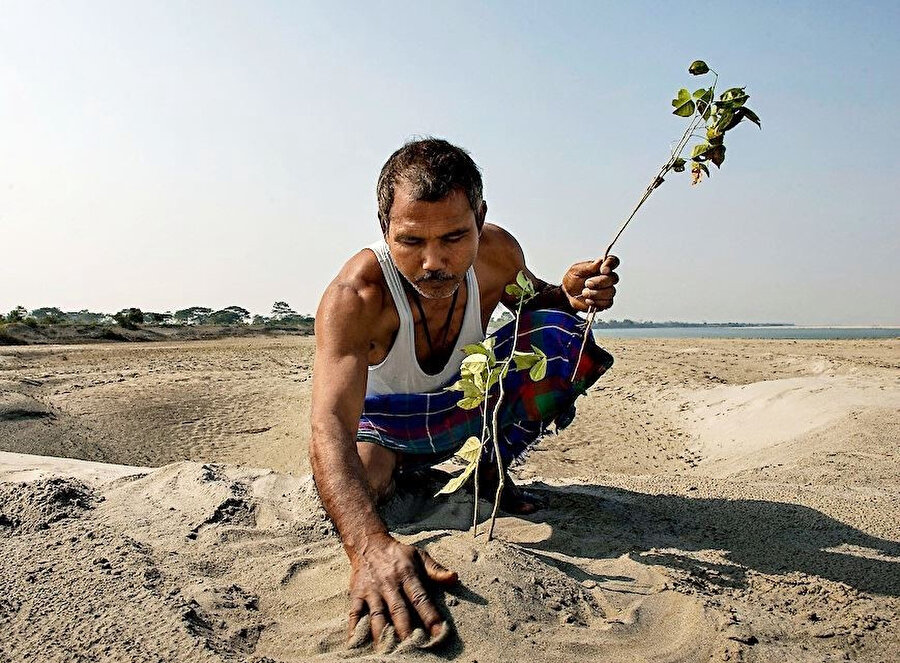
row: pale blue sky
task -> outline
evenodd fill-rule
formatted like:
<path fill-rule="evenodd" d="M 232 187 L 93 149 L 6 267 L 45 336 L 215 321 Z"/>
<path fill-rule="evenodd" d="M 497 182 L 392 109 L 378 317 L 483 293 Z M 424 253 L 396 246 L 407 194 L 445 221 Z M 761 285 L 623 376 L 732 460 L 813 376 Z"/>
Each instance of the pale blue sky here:
<path fill-rule="evenodd" d="M 413 135 L 440 135 L 467 148 L 483 169 L 490 218 L 518 236 L 534 272 L 556 282 L 571 262 L 600 254 L 684 126 L 668 106 L 675 89 L 698 83 L 685 72 L 691 60 L 702 57 L 720 72 L 723 85 L 747 85 L 764 130 L 743 124 L 728 136 L 728 159 L 700 188 L 675 175 L 655 193 L 617 247 L 622 279 L 616 305 L 606 317 L 645 319 L 783 321 L 812 324 L 900 324 L 900 226 L 897 214 L 900 87 L 900 3 L 566 3 L 563 8 L 547 3 L 12 2 L 1 0 L 0 36 L 0 310 L 22 305 L 113 311 L 131 305 L 153 310 L 238 304 L 260 313 L 282 298 L 303 312 L 312 312 L 325 285 L 353 252 L 378 238 L 373 182 L 386 156 Z"/>

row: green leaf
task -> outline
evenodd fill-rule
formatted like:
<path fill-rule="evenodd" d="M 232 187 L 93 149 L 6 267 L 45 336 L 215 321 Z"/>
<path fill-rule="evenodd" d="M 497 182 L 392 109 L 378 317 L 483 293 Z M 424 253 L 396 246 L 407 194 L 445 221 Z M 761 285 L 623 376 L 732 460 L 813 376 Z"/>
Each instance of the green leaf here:
<path fill-rule="evenodd" d="M 687 102 L 675 108 L 672 114 L 682 117 L 689 117 L 694 114 L 695 109 L 695 105 L 692 100 L 688 100 Z"/>
<path fill-rule="evenodd" d="M 480 406 L 484 399 L 480 396 L 476 397 L 464 398 L 457 402 L 457 405 L 463 409 L 469 410 L 474 409 Z"/>
<path fill-rule="evenodd" d="M 486 391 L 490 391 L 491 388 L 499 382 L 501 375 L 501 370 L 493 370 L 489 375 L 486 387 Z"/>
<path fill-rule="evenodd" d="M 698 113 L 702 115 L 704 119 L 708 119 L 710 112 L 710 106 L 713 100 L 713 88 L 706 89 L 702 88 L 695 91 L 694 95 L 697 100 L 696 105 Z"/>
<path fill-rule="evenodd" d="M 529 377 L 536 382 L 541 380 L 546 376 L 547 361 L 547 357 L 543 357 L 529 370 Z"/>
<path fill-rule="evenodd" d="M 446 388 L 445 391 L 463 391 L 463 398 L 470 398 L 482 396 L 483 392 L 470 380 L 460 380 Z"/>
<path fill-rule="evenodd" d="M 761 122 L 759 117 L 751 110 L 748 108 L 744 107 L 740 109 L 741 111 L 742 119 L 746 118 L 757 125 L 761 130 Z"/>
<path fill-rule="evenodd" d="M 707 155 L 709 160 L 718 168 L 724 162 L 726 149 L 724 145 L 719 145 L 712 148 Z"/>
<path fill-rule="evenodd" d="M 519 271 L 516 278 L 516 284 L 520 290 L 520 294 L 517 295 L 518 299 L 522 302 L 532 297 L 536 294 L 533 282 L 525 275 L 523 271 Z"/>
<path fill-rule="evenodd" d="M 710 145 L 706 143 L 700 143 L 702 144 L 695 145 L 693 149 L 691 154 L 691 158 L 695 160 L 699 157 L 703 155 L 710 149 Z"/>
<path fill-rule="evenodd" d="M 489 358 L 485 353 L 476 352 L 465 357 L 461 363 L 461 370 L 464 372 L 469 371 L 473 374 L 483 371 L 489 364 Z"/>
<path fill-rule="evenodd" d="M 514 351 L 513 360 L 518 371 L 532 367 L 540 358 L 539 354 L 529 353 L 518 351 Z"/>
<path fill-rule="evenodd" d="M 496 362 L 496 358 L 493 351 L 494 337 L 490 337 L 483 342 L 471 344 L 464 346 L 462 350 L 468 357 L 477 354 L 482 354 L 486 356 L 490 365 L 494 365 Z"/>
<path fill-rule="evenodd" d="M 476 464 L 475 462 L 470 462 L 463 471 L 463 472 L 449 481 L 435 496 L 443 494 L 450 494 L 455 492 L 462 487 L 474 471 Z"/>
<path fill-rule="evenodd" d="M 723 112 L 716 124 L 716 128 L 722 133 L 723 133 L 732 129 L 741 121 L 742 117 L 741 108 L 737 108 L 734 112 L 728 111 L 723 111 Z"/>
<path fill-rule="evenodd" d="M 463 387 L 463 396 L 466 398 L 482 398 L 485 394 L 484 390 L 480 388 L 473 382 L 467 382 Z"/>
<path fill-rule="evenodd" d="M 481 392 L 486 394 L 487 390 L 487 377 L 488 369 L 486 365 L 483 370 L 475 373 L 472 376 L 475 384 Z"/>
<path fill-rule="evenodd" d="M 672 166 L 672 170 L 679 173 L 685 171 L 685 163 L 686 163 L 684 159 L 679 157 L 674 161 Z"/>
<path fill-rule="evenodd" d="M 694 60 L 689 67 L 688 72 L 693 75 L 702 75 L 707 73 L 710 71 L 708 65 L 704 61 L 700 60 Z"/>
<path fill-rule="evenodd" d="M 517 285 L 513 284 L 510 284 L 505 287 L 505 292 L 511 296 L 520 299 L 524 294 L 521 288 Z"/>
<path fill-rule="evenodd" d="M 749 95 L 745 92 L 743 87 L 737 88 L 738 87 L 728 89 L 720 95 L 720 100 L 732 108 L 737 108 L 743 106 L 745 102 L 749 99 Z"/>
<path fill-rule="evenodd" d="M 482 343 L 472 343 L 474 344 L 469 344 L 463 347 L 462 350 L 466 355 L 479 354 L 487 354 L 484 347 Z"/>
<path fill-rule="evenodd" d="M 470 463 L 475 461 L 480 455 L 482 448 L 482 441 L 476 436 L 470 436 L 459 450 L 455 454 L 455 456 Z"/>
<path fill-rule="evenodd" d="M 691 94 L 687 88 L 683 88 L 679 90 L 675 99 L 673 99 L 671 103 L 673 107 L 678 107 L 682 105 L 691 99 Z"/>

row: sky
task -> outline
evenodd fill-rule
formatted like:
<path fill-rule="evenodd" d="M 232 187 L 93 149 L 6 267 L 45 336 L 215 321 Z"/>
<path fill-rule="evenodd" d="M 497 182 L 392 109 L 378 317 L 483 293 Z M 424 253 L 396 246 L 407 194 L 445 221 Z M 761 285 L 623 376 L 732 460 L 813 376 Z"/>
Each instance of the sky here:
<path fill-rule="evenodd" d="M 380 167 L 393 151 L 415 136 L 440 136 L 466 148 L 482 169 L 489 219 L 517 236 L 531 270 L 556 283 L 571 263 L 600 255 L 684 129 L 684 120 L 671 114 L 670 100 L 678 88 L 701 86 L 686 70 L 699 57 L 720 73 L 720 88 L 746 85 L 763 128 L 744 123 L 727 135 L 727 160 L 706 182 L 691 188 L 687 174 L 671 174 L 639 213 L 614 250 L 622 260 L 616 305 L 601 318 L 851 325 L 900 325 L 899 132 L 895 121 L 900 102 L 900 3 L 386 2 L 57 2 L 0 0 L 0 310 L 49 306 L 110 312 L 132 306 L 155 311 L 239 305 L 265 315 L 277 299 L 314 314 L 320 295 L 348 257 L 379 238 L 374 187 Z"/>

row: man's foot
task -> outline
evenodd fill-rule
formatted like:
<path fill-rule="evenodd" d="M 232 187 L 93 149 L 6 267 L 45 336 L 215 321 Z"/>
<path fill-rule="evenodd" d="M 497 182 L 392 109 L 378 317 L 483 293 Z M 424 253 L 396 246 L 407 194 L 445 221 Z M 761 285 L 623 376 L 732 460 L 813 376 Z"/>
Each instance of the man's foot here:
<path fill-rule="evenodd" d="M 500 508 L 507 513 L 515 515 L 529 515 L 534 513 L 547 506 L 547 501 L 533 492 L 525 490 L 515 485 L 509 477 L 507 476 L 502 496 L 500 502 Z"/>
<path fill-rule="evenodd" d="M 547 506 L 546 500 L 532 492 L 524 490 L 516 485 L 505 470 L 504 488 L 500 501 L 500 508 L 507 513 L 514 515 L 530 515 Z M 492 465 L 479 471 L 479 490 L 482 497 L 492 500 L 497 488 L 497 467 Z"/>

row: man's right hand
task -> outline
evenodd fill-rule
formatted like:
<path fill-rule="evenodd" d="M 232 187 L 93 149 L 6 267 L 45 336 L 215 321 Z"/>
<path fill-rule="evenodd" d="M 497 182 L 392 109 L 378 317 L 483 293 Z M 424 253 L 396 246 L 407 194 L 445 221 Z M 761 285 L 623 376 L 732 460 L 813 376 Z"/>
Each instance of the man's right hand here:
<path fill-rule="evenodd" d="M 399 640 L 406 640 L 420 621 L 431 638 L 441 633 L 443 621 L 430 599 L 423 583 L 423 578 L 448 586 L 457 583 L 458 575 L 434 561 L 428 553 L 421 549 L 401 543 L 386 533 L 376 533 L 368 536 L 356 550 L 349 551 L 351 564 L 349 630 L 351 638 L 362 616 L 370 614 L 370 630 L 374 643 L 379 644 L 385 626 L 389 623 L 393 625 Z"/>

